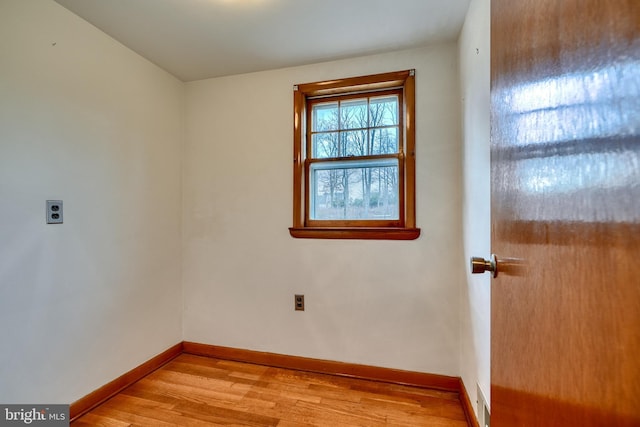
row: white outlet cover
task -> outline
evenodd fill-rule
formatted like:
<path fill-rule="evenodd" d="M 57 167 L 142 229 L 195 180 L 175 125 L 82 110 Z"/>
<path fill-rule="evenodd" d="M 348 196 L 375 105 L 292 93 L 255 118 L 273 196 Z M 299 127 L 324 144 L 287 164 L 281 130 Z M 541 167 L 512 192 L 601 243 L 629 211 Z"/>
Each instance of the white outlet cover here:
<path fill-rule="evenodd" d="M 46 200 L 46 220 L 47 224 L 63 224 L 63 200 Z"/>

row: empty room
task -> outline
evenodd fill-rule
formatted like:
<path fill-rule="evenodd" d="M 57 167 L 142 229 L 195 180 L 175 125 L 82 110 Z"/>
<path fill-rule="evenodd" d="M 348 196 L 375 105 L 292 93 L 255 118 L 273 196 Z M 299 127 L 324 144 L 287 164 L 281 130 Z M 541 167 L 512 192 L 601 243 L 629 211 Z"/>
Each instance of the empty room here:
<path fill-rule="evenodd" d="M 305 426 L 640 426 L 640 263 L 640 2 L 635 0 L 0 0 L 0 425 L 151 426 L 188 425 Z"/>

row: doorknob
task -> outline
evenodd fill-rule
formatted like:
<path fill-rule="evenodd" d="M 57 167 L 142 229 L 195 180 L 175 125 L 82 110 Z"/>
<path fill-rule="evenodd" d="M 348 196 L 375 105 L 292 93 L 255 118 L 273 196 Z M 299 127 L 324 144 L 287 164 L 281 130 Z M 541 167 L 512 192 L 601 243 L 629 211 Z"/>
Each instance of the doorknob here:
<path fill-rule="evenodd" d="M 492 277 L 497 277 L 498 272 L 496 255 L 492 254 L 489 260 L 479 257 L 472 257 L 470 261 L 472 274 L 481 274 L 488 271 L 492 273 Z"/>

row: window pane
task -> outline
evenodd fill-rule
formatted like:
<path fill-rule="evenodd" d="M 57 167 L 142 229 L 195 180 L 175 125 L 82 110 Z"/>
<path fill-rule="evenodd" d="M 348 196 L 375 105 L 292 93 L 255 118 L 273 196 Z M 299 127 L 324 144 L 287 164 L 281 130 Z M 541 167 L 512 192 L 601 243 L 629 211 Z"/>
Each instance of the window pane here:
<path fill-rule="evenodd" d="M 371 129 L 372 145 L 372 150 L 371 154 L 392 154 L 398 152 L 398 127 L 387 128 Z"/>
<path fill-rule="evenodd" d="M 358 130 L 356 131 L 347 131 L 341 133 L 342 141 L 341 140 L 342 149 L 341 156 L 347 157 L 348 156 L 360 156 L 368 154 L 367 152 L 368 148 L 368 130 Z"/>
<path fill-rule="evenodd" d="M 312 146 L 313 158 L 330 158 L 339 157 L 339 132 L 327 132 L 325 133 L 320 133 L 312 135 Z"/>
<path fill-rule="evenodd" d="M 311 218 L 318 220 L 394 220 L 398 219 L 398 169 L 396 160 L 396 166 L 383 166 L 323 169 L 320 165 L 311 169 L 312 189 Z"/>
<path fill-rule="evenodd" d="M 368 126 L 367 99 L 358 99 L 340 102 L 340 115 L 341 119 L 340 128 L 343 129 L 366 128 Z"/>
<path fill-rule="evenodd" d="M 379 126 L 387 126 L 398 125 L 398 96 L 387 97 L 370 98 L 370 127 Z"/>
<path fill-rule="evenodd" d="M 333 102 L 331 103 L 315 104 L 312 108 L 312 132 L 334 130 L 338 130 L 338 102 Z"/>

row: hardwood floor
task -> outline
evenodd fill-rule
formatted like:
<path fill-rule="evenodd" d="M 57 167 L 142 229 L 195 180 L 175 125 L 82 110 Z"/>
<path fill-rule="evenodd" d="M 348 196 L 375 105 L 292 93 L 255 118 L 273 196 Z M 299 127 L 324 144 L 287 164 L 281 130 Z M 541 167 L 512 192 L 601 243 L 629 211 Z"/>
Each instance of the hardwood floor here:
<path fill-rule="evenodd" d="M 261 426 L 296 427 L 319 426 L 343 427 L 354 426 L 407 426 L 468 427 L 457 393 L 276 368 L 191 355 L 183 354 L 73 422 L 72 427 L 91 426 Z"/>

